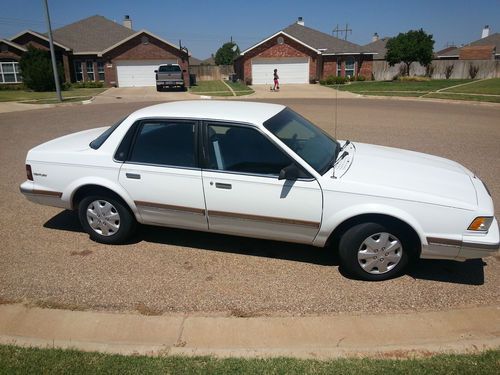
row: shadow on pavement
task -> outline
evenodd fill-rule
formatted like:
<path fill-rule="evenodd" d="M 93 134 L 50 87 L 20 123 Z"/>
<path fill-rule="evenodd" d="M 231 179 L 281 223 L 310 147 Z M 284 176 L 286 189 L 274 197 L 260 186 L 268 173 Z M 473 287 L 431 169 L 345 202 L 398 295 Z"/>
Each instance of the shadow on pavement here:
<path fill-rule="evenodd" d="M 214 251 L 302 262 L 326 266 L 338 266 L 339 262 L 336 252 L 329 249 L 297 244 L 272 241 L 194 231 L 145 225 L 139 225 L 137 232 L 127 244 L 135 244 L 145 241 L 159 244 L 179 246 Z M 488 264 L 479 258 L 462 262 L 439 260 L 429 260 L 423 259 L 418 261 L 408 273 L 410 277 L 417 279 L 471 285 L 484 285 L 484 267 Z M 54 216 L 44 224 L 45 228 L 75 232 L 84 232 L 79 222 L 76 212 L 65 210 Z M 353 278 L 347 274 L 340 268 L 339 270 L 344 277 Z"/>

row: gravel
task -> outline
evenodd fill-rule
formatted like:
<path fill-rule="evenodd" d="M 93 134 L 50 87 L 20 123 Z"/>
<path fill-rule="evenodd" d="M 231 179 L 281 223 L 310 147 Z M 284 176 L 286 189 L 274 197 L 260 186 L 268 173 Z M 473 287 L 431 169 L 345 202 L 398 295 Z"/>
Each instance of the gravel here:
<path fill-rule="evenodd" d="M 108 246 L 92 242 L 82 230 L 74 213 L 30 203 L 19 193 L 18 186 L 24 179 L 24 159 L 28 149 L 42 142 L 67 133 L 109 124 L 147 103 L 123 103 L 108 105 L 77 105 L 22 112 L 0 114 L 0 169 L 2 177 L 0 181 L 0 239 L 0 304 L 16 301 L 47 307 L 117 311 L 138 311 L 144 314 L 179 313 L 222 314 L 241 316 L 272 315 L 309 315 L 331 313 L 350 313 L 435 310 L 482 305 L 497 305 L 500 301 L 500 261 L 499 256 L 463 262 L 421 260 L 408 275 L 385 282 L 362 282 L 345 277 L 334 254 L 326 250 L 300 245 L 162 228 L 142 226 L 129 245 Z M 498 211 L 500 207 L 500 177 L 498 168 L 500 159 L 500 106 L 494 106 L 368 99 L 342 99 L 338 106 L 337 138 L 394 146 L 438 155 L 456 160 L 480 175 L 490 188 Z M 287 100 L 286 103 L 333 134 L 334 104 L 326 100 Z"/>

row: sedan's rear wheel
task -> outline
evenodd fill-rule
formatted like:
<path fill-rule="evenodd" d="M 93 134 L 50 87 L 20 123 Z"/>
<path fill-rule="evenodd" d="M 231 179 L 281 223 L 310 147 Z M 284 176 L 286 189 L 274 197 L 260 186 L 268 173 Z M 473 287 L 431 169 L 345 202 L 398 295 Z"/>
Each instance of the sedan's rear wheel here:
<path fill-rule="evenodd" d="M 118 200 L 111 197 L 103 196 L 90 196 L 83 199 L 79 205 L 79 218 L 82 226 L 92 239 L 98 242 L 109 244 L 115 244 L 124 242 L 131 236 L 135 228 L 135 220 L 127 208 Z"/>
<path fill-rule="evenodd" d="M 380 280 L 385 280 L 399 275 L 403 272 L 415 253 L 414 247 L 407 233 L 403 230 L 394 226 L 375 223 L 362 223 L 353 226 L 346 231 L 341 238 L 339 244 L 339 253 L 342 265 L 349 273 L 362 279 L 375 281 Z"/>

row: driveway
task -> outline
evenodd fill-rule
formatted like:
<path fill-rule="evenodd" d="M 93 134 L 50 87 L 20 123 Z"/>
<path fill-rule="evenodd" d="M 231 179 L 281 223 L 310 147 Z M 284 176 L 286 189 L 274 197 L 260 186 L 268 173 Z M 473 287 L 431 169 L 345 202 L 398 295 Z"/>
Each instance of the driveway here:
<path fill-rule="evenodd" d="M 142 102 L 161 101 L 184 100 L 199 98 L 198 96 L 190 94 L 186 91 L 182 91 L 179 89 L 172 89 L 158 92 L 155 87 L 125 87 L 123 88 L 120 87 L 116 88 L 111 88 L 95 97 L 94 103 L 98 104 L 128 102 Z"/>
<path fill-rule="evenodd" d="M 500 306 L 500 259 L 496 257 L 462 263 L 447 261 L 423 261 L 408 275 L 384 282 L 370 283 L 349 279 L 344 276 L 332 251 L 306 246 L 155 227 L 142 227 L 129 245 L 107 246 L 90 241 L 72 212 L 30 203 L 19 192 L 18 186 L 25 178 L 24 165 L 27 150 L 40 143 L 64 134 L 113 123 L 132 111 L 151 103 L 132 103 L 82 105 L 0 114 L 0 174 L 0 223 L 0 303 L 16 301 L 38 306 L 83 310 L 136 311 L 146 314 L 197 312 L 201 314 L 214 313 L 237 316 L 310 315 L 340 313 L 346 314 L 421 311 L 480 306 Z M 339 99 L 336 132 L 334 125 L 334 108 L 330 99 L 287 99 L 273 101 L 287 104 L 339 138 L 399 147 L 431 153 L 456 160 L 480 175 L 491 189 L 498 215 L 500 207 L 500 177 L 498 170 L 500 159 L 500 108 L 478 105 L 356 99 Z"/>

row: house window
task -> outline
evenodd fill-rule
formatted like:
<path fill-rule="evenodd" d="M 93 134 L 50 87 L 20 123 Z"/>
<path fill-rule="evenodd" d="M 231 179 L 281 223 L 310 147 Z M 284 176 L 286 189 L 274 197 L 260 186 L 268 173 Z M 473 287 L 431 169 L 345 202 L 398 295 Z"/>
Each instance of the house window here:
<path fill-rule="evenodd" d="M 74 65 L 75 71 L 75 78 L 77 82 L 81 82 L 83 80 L 82 63 L 79 61 L 75 61 Z"/>
<path fill-rule="evenodd" d="M 342 61 L 339 57 L 339 59 L 337 59 L 337 76 L 340 77 L 342 76 Z"/>
<path fill-rule="evenodd" d="M 87 76 L 87 80 L 89 81 L 93 81 L 95 80 L 94 69 L 94 62 L 92 61 L 87 61 L 86 64 Z"/>
<path fill-rule="evenodd" d="M 105 79 L 104 62 L 99 62 L 97 63 L 98 71 L 98 75 L 99 81 L 104 81 Z"/>
<path fill-rule="evenodd" d="M 0 83 L 18 83 L 22 82 L 22 78 L 20 73 L 19 66 L 18 62 L 0 62 Z"/>
<path fill-rule="evenodd" d="M 355 75 L 355 61 L 353 57 L 348 57 L 345 62 L 345 76 L 348 77 L 354 77 Z"/>

